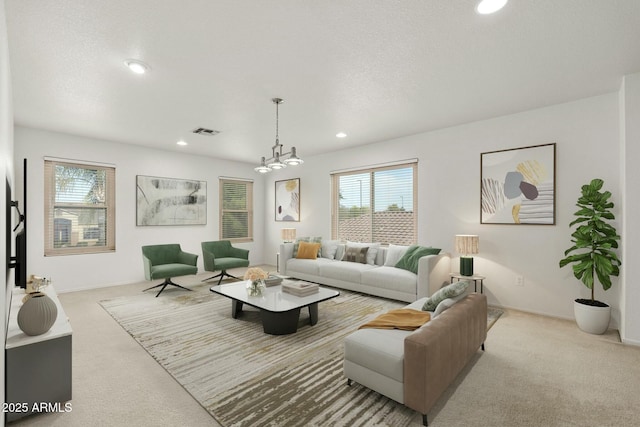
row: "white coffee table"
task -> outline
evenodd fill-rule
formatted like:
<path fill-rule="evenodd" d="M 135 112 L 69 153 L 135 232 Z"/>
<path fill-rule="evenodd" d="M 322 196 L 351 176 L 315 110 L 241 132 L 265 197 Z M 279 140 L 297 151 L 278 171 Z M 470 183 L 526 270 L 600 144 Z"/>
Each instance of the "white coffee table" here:
<path fill-rule="evenodd" d="M 260 310 L 264 332 L 268 334 L 277 335 L 291 334 L 297 331 L 299 316 L 302 307 L 309 307 L 310 323 L 313 327 L 318 321 L 318 303 L 336 297 L 341 294 L 337 291 L 320 287 L 317 293 L 302 298 L 282 291 L 282 285 L 273 286 L 265 288 L 261 296 L 248 296 L 246 288 L 248 280 L 210 287 L 210 291 L 228 298 L 232 299 L 232 308 L 231 313 L 234 320 L 241 313 L 244 303 Z"/>

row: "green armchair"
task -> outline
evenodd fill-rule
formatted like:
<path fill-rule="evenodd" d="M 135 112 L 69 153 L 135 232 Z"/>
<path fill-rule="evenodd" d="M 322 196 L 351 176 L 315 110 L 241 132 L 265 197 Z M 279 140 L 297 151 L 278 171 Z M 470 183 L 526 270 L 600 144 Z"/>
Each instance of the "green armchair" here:
<path fill-rule="evenodd" d="M 249 250 L 233 247 L 228 240 L 204 242 L 201 243 L 203 254 L 204 270 L 213 272 L 220 270 L 219 274 L 203 280 L 206 281 L 219 277 L 218 286 L 221 283 L 224 277 L 230 277 L 239 280 L 238 278 L 227 273 L 227 269 L 249 266 Z"/>
<path fill-rule="evenodd" d="M 158 297 L 169 284 L 184 289 L 191 290 L 173 282 L 170 277 L 197 274 L 197 261 L 198 255 L 185 252 L 182 251 L 179 244 L 164 244 L 162 245 L 151 245 L 142 247 L 145 277 L 147 280 L 166 279 L 162 283 L 143 290 L 145 291 L 159 287 L 162 287 L 155 297 Z"/>

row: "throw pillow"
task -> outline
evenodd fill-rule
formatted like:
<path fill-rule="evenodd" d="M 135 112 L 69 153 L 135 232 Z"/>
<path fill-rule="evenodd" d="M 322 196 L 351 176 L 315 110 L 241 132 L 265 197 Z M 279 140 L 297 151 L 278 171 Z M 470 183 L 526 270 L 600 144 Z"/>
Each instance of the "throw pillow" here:
<path fill-rule="evenodd" d="M 316 259 L 318 255 L 318 251 L 321 245 L 320 243 L 310 243 L 302 241 L 300 242 L 298 252 L 296 256 L 297 259 Z"/>
<path fill-rule="evenodd" d="M 451 298 L 447 298 L 440 302 L 437 306 L 432 317 L 434 318 L 436 317 L 459 301 L 465 297 L 465 295 L 463 294 L 456 297 Z"/>
<path fill-rule="evenodd" d="M 344 261 L 351 262 L 355 262 L 365 264 L 367 263 L 367 253 L 369 249 L 368 247 L 364 247 L 352 246 L 347 245 L 344 255 L 342 259 Z"/>
<path fill-rule="evenodd" d="M 453 298 L 463 294 L 466 290 L 470 283 L 470 281 L 458 281 L 444 287 L 439 290 L 426 300 L 422 308 L 423 311 L 434 311 L 440 302 L 448 298 Z"/>
<path fill-rule="evenodd" d="M 389 266 L 394 267 L 400 259 L 405 253 L 410 246 L 403 246 L 390 244 L 386 252 L 386 258 L 383 266 Z"/>
<path fill-rule="evenodd" d="M 321 243 L 322 238 L 320 237 L 299 237 L 301 238 L 297 238 L 295 243 L 294 244 L 292 257 L 296 259 L 299 248 L 300 241 L 301 242 Z M 320 251 L 320 249 L 317 250 Z M 317 254 L 320 255 L 320 253 Z"/>
<path fill-rule="evenodd" d="M 328 240 L 322 242 L 321 251 L 321 255 L 323 258 L 334 259 L 337 251 L 338 250 L 339 240 Z"/>
<path fill-rule="evenodd" d="M 376 257 L 381 243 L 360 243 L 347 241 L 347 249 L 351 247 L 362 248 L 368 248 L 367 255 L 366 263 L 371 265 L 375 264 Z"/>
<path fill-rule="evenodd" d="M 417 274 L 418 270 L 419 259 L 424 256 L 429 255 L 436 255 L 440 253 L 441 249 L 437 248 L 427 247 L 416 245 L 411 245 L 407 250 L 395 266 L 395 267 L 407 270 Z"/>

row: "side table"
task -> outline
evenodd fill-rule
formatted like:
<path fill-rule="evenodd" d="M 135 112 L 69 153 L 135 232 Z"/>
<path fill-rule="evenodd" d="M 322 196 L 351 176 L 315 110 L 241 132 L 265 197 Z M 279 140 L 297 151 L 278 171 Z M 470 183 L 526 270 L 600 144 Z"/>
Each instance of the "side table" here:
<path fill-rule="evenodd" d="M 482 295 L 483 291 L 483 282 L 485 278 L 485 276 L 475 274 L 471 276 L 466 276 L 459 273 L 450 273 L 450 283 L 452 283 L 455 278 L 458 282 L 462 279 L 469 280 L 473 280 L 474 282 L 474 292 L 477 292 L 477 283 L 479 280 L 480 284 L 480 292 Z"/>

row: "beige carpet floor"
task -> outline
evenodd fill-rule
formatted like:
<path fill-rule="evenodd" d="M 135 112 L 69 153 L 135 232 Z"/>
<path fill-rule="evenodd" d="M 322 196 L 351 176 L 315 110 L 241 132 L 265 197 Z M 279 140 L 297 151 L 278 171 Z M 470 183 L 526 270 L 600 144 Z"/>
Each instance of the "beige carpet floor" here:
<path fill-rule="evenodd" d="M 572 321 L 549 318 L 507 309 L 504 314 L 489 332 L 485 352 L 478 355 L 439 401 L 429 415 L 431 426 L 635 426 L 640 416 L 638 401 L 640 394 L 640 348 L 621 345 L 614 330 L 600 337 L 580 332 Z M 217 426 L 212 417 L 99 306 L 98 301 L 126 295 L 136 295 L 149 284 L 142 283 L 64 294 L 60 298 L 74 330 L 73 353 L 73 411 L 66 414 L 44 414 L 30 417 L 10 425 L 31 426 Z M 420 416 L 413 416 L 412 425 L 421 425 Z M 177 295 L 182 290 L 170 290 L 170 294 Z"/>

